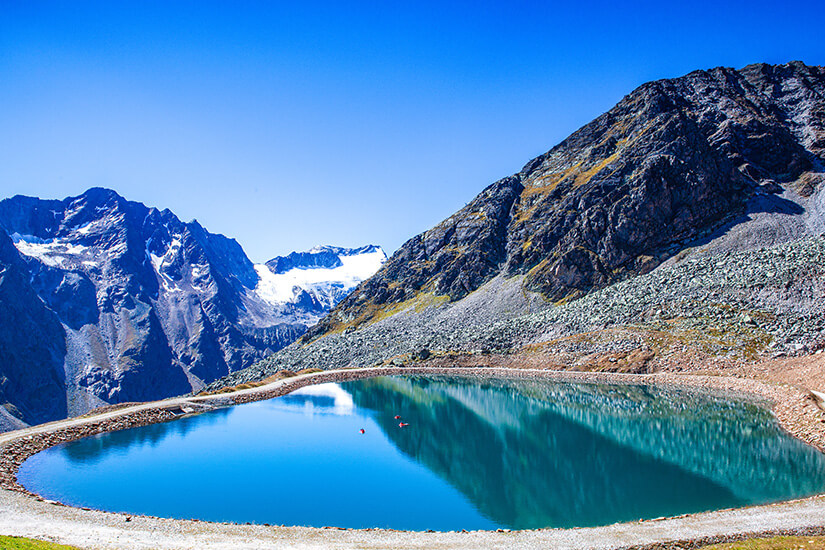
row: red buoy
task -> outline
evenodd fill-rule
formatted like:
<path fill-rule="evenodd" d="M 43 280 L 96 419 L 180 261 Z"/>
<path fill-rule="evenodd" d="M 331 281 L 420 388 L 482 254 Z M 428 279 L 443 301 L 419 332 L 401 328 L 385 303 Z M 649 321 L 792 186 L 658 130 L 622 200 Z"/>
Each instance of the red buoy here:
<path fill-rule="evenodd" d="M 400 415 L 396 415 L 395 414 L 394 419 L 400 419 L 401 417 Z"/>
<path fill-rule="evenodd" d="M 365 434 L 365 429 L 362 428 L 361 430 L 360 428 L 360 432 L 361 434 Z"/>

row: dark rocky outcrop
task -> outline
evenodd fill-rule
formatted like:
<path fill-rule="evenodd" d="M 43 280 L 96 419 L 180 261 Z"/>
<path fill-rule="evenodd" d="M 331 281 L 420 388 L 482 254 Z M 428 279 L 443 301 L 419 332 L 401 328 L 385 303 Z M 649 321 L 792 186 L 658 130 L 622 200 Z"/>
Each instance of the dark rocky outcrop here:
<path fill-rule="evenodd" d="M 24 419 L 29 422 L 43 422 L 65 417 L 67 412 L 67 405 L 63 367 L 63 362 L 66 351 L 65 334 L 57 315 L 42 302 L 29 283 L 30 273 L 7 235 L 0 230 L 0 402 L 15 419 Z M 0 420 L 0 428 L 15 427 L 15 424 Z"/>
<path fill-rule="evenodd" d="M 788 190 L 802 197 L 811 195 L 825 179 L 825 69 L 794 62 L 783 65 L 751 65 L 740 70 L 718 68 L 642 85 L 606 113 L 592 121 L 545 154 L 530 161 L 520 172 L 489 186 L 467 206 L 432 229 L 407 241 L 374 277 L 364 282 L 303 338 L 307 341 L 324 334 L 374 321 L 397 304 L 420 299 L 426 293 L 459 300 L 499 274 L 508 277 L 523 275 L 524 289 L 538 291 L 551 302 L 570 300 L 634 275 L 646 273 L 693 242 L 742 217 L 753 197 Z"/>
<path fill-rule="evenodd" d="M 299 252 L 293 252 L 286 256 L 278 256 L 266 262 L 267 267 L 275 274 L 280 274 L 285 273 L 292 269 L 299 268 L 307 268 L 318 267 L 331 268 L 340 267 L 342 264 L 338 254 L 332 250 L 317 250 L 319 251 Z"/>
<path fill-rule="evenodd" d="M 266 262 L 266 266 L 275 274 L 282 274 L 294 269 L 331 268 L 343 266 L 342 257 L 374 253 L 382 249 L 376 245 L 367 245 L 359 248 L 349 248 L 330 246 L 318 246 L 304 252 L 293 252 L 285 256 L 278 256 Z"/>

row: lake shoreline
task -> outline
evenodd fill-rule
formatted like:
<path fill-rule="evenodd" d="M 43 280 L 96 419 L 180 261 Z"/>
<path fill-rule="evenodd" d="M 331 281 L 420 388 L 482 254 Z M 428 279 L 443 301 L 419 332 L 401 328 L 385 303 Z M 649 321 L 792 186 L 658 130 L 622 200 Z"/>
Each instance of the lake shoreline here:
<path fill-rule="evenodd" d="M 599 383 L 659 385 L 733 394 L 768 404 L 784 431 L 821 450 L 825 450 L 825 419 L 814 394 L 792 386 L 729 376 L 664 373 L 644 374 L 600 373 L 490 367 L 400 366 L 325 371 L 283 379 L 262 386 L 211 395 L 182 397 L 128 406 L 6 433 L 0 435 L 0 532 L 6 532 L 11 527 L 6 519 L 12 516 L 31 528 L 13 534 L 53 539 L 69 544 L 84 543 L 82 539 L 63 536 L 66 532 L 85 532 L 86 537 L 103 518 L 129 533 L 142 524 L 159 533 L 172 530 L 151 543 L 156 548 L 187 548 L 185 538 L 174 533 L 194 525 L 221 539 L 239 530 L 257 541 L 241 548 L 263 548 L 286 536 L 297 547 L 316 547 L 319 536 L 329 543 L 345 547 L 374 544 L 380 547 L 423 548 L 435 543 L 453 548 L 497 545 L 494 540 L 536 544 L 552 543 L 555 547 L 564 547 L 563 541 L 572 537 L 578 541 L 573 547 L 608 548 L 658 548 L 676 541 L 712 543 L 742 538 L 743 534 L 818 534 L 811 530 L 825 524 L 825 496 L 816 496 L 788 502 L 593 528 L 483 531 L 434 533 L 383 529 L 358 529 L 283 527 L 213 523 L 196 520 L 179 520 L 122 514 L 75 508 L 46 500 L 29 492 L 17 482 L 16 471 L 25 459 L 48 447 L 95 434 L 173 420 L 182 416 L 279 396 L 311 384 L 343 381 L 390 375 L 417 375 L 523 379 Z M 101 540 L 97 548 L 140 548 L 118 535 L 112 543 Z M 71 517 L 61 529 L 55 529 L 49 517 L 58 515 Z M 679 533 L 688 525 L 702 523 L 704 536 L 697 536 L 696 525 L 689 529 L 690 537 L 680 537 Z M 215 547 L 205 542 L 204 548 L 217 548 L 235 543 L 226 539 Z"/>

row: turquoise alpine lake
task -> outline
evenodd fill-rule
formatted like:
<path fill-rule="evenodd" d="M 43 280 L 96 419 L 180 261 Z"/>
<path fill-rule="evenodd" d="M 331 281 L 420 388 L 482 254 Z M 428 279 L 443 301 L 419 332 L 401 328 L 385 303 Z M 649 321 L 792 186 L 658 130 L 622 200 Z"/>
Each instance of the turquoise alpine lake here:
<path fill-rule="evenodd" d="M 590 526 L 771 502 L 825 492 L 825 455 L 784 433 L 767 410 L 750 402 L 726 396 L 663 387 L 517 380 L 411 376 L 385 377 L 307 387 L 286 396 L 185 417 L 170 422 L 103 434 L 52 447 L 27 459 L 17 477 L 29 491 L 72 505 L 126 513 L 224 522 L 424 530 L 459 530 Z"/>

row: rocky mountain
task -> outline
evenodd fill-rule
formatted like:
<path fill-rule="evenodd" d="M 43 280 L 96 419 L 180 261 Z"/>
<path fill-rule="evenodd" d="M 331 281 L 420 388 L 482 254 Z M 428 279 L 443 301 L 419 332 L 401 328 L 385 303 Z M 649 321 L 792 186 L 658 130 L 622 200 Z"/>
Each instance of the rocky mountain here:
<path fill-rule="evenodd" d="M 45 305 L 31 286 L 29 270 L 5 232 L 0 231 L 0 366 L 0 399 L 4 407 L 0 407 L 0 425 L 16 428 L 23 425 L 22 418 L 34 423 L 67 416 L 63 362 L 66 351 L 65 331 L 56 314 Z"/>
<path fill-rule="evenodd" d="M 520 354 L 523 364 L 541 356 L 542 366 L 644 371 L 676 352 L 752 358 L 761 354 L 803 353 L 825 346 L 825 267 L 823 263 L 825 213 L 825 69 L 793 62 L 783 65 L 753 64 L 742 69 L 718 68 L 641 85 L 612 108 L 512 175 L 493 183 L 456 214 L 404 244 L 373 277 L 361 284 L 302 338 L 301 345 L 292 345 L 253 367 L 214 383 L 212 388 L 260 379 L 277 371 L 312 367 L 330 368 L 428 360 L 457 364 L 476 353 L 471 363 L 507 364 L 508 358 L 496 354 Z"/>
<path fill-rule="evenodd" d="M 498 275 L 508 278 L 522 275 L 524 290 L 537 292 L 553 303 L 573 299 L 631 276 L 646 273 L 693 242 L 732 222 L 736 224 L 750 210 L 801 214 L 812 208 L 822 213 L 822 199 L 810 200 L 825 178 L 825 69 L 794 62 L 782 66 L 752 65 L 740 70 L 719 68 L 641 85 L 606 113 L 596 118 L 546 153 L 528 162 L 521 171 L 489 186 L 467 206 L 432 229 L 407 241 L 376 276 L 365 282 L 307 335 L 310 339 L 335 330 L 361 325 L 382 317 L 387 310 L 428 295 L 458 301 Z M 811 220 L 800 232 L 822 230 Z"/>
<path fill-rule="evenodd" d="M 92 189 L 79 196 L 57 201 L 18 196 L 0 202 L 0 390 L 8 417 L 5 425 L 39 422 L 81 413 L 103 404 L 155 399 L 197 390 L 210 381 L 245 367 L 292 342 L 359 282 L 372 274 L 386 257 L 380 248 L 344 249 L 325 247 L 254 265 L 236 241 L 207 231 L 196 221 L 184 223 L 172 213 L 126 200 L 108 189 Z"/>

